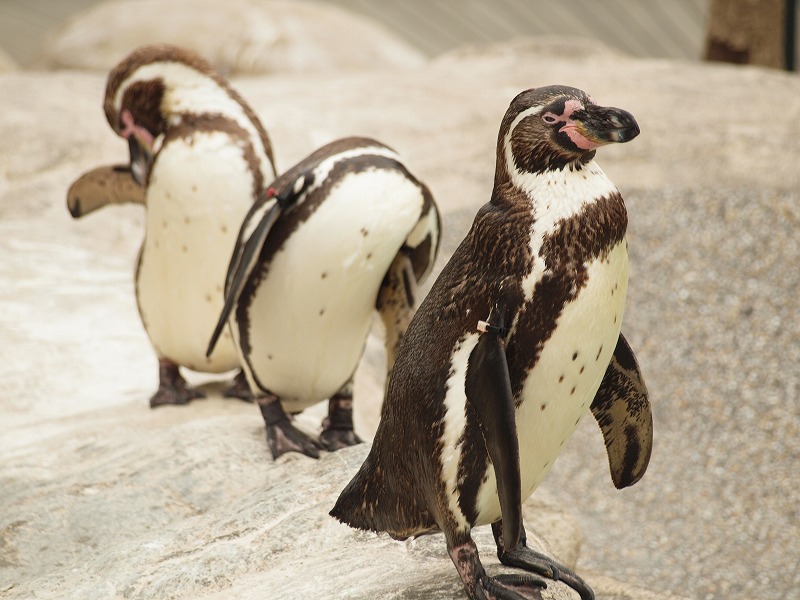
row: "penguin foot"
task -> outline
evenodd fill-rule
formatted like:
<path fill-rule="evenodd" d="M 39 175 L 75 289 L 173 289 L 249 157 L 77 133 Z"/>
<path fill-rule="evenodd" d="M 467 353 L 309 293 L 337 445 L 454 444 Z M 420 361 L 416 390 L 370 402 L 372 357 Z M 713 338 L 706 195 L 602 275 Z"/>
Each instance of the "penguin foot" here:
<path fill-rule="evenodd" d="M 547 556 L 527 547 L 526 538 L 523 526 L 519 544 L 515 548 L 509 551 L 504 550 L 502 542 L 502 521 L 497 521 L 492 527 L 498 549 L 497 554 L 498 558 L 503 565 L 523 569 L 553 580 L 563 582 L 577 592 L 582 600 L 595 600 L 595 596 L 591 588 L 576 574 L 571 570 L 555 561 Z"/>
<path fill-rule="evenodd" d="M 364 442 L 354 431 L 352 413 L 352 396 L 343 397 L 335 396 L 329 400 L 329 412 L 322 424 L 323 429 L 319 440 L 323 448 L 331 452 Z"/>
<path fill-rule="evenodd" d="M 231 382 L 230 386 L 223 391 L 223 396 L 227 398 L 235 398 L 247 402 L 252 403 L 254 399 L 245 375 L 241 369 Z"/>
<path fill-rule="evenodd" d="M 477 547 L 471 537 L 467 534 L 466 538 L 462 538 L 456 543 L 448 541 L 448 550 L 452 560 L 458 571 L 468 595 L 472 600 L 542 600 L 541 591 L 547 587 L 546 581 L 531 575 L 504 574 L 491 577 L 487 575 L 479 558 Z"/>
<path fill-rule="evenodd" d="M 322 430 L 319 441 L 323 448 L 329 452 L 333 452 L 340 449 L 363 443 L 363 441 L 353 430 L 331 429 Z"/>
<path fill-rule="evenodd" d="M 542 600 L 541 590 L 547 588 L 547 584 L 543 579 L 529 575 L 504 574 L 491 577 L 485 576 L 481 582 L 481 586 L 489 598 L 497 600 Z"/>
<path fill-rule="evenodd" d="M 312 458 L 319 458 L 321 447 L 320 443 L 293 426 L 290 421 L 290 417 L 284 411 L 277 396 L 269 396 L 266 403 L 258 402 L 266 424 L 266 434 L 267 442 L 274 460 L 289 452 L 298 452 Z"/>
<path fill-rule="evenodd" d="M 164 359 L 159 359 L 159 387 L 155 394 L 150 398 L 149 403 L 151 408 L 166 405 L 184 405 L 195 399 L 207 397 L 205 393 L 190 386 L 182 376 L 179 371 L 178 365 Z"/>

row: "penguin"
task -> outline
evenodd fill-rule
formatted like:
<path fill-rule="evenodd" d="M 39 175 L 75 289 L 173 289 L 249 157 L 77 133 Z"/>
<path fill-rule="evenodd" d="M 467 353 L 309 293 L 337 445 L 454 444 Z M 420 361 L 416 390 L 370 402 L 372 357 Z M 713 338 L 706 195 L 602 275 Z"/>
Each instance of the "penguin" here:
<path fill-rule="evenodd" d="M 603 144 L 628 142 L 640 133 L 634 117 L 624 110 L 599 106 L 585 92 L 561 85 L 526 90 L 513 99 L 502 121 L 497 143 L 495 180 L 490 201 L 479 210 L 468 233 L 442 271 L 413 318 L 400 345 L 373 444 L 364 463 L 340 495 L 330 514 L 352 528 L 388 533 L 398 540 L 441 531 L 469 598 L 507 600 L 539 596 L 545 577 L 566 582 L 585 600 L 595 598 L 589 586 L 575 573 L 527 546 L 520 507 L 552 467 L 563 446 L 587 410 L 595 415 L 605 439 L 613 482 L 619 489 L 636 483 L 645 473 L 652 446 L 652 420 L 647 389 L 633 352 L 620 331 L 628 281 L 627 213 L 619 191 L 594 161 L 596 149 Z M 530 573 L 487 576 L 470 532 L 479 525 L 491 525 L 501 563 Z"/>
<path fill-rule="evenodd" d="M 353 430 L 352 412 L 353 378 L 377 309 L 386 332 L 387 371 L 391 371 L 396 350 L 411 319 L 419 296 L 417 288 L 430 273 L 438 251 L 440 236 L 440 214 L 429 188 L 410 172 L 397 153 L 387 146 L 371 138 L 349 137 L 324 145 L 277 178 L 244 218 L 230 262 L 225 291 L 225 303 L 207 350 L 211 352 L 229 324 L 246 376 L 264 418 L 268 445 L 274 459 L 287 452 L 297 452 L 318 459 L 321 449 L 332 451 L 361 442 Z M 330 402 L 318 440 L 294 427 L 289 416 L 326 399 Z"/>
<path fill-rule="evenodd" d="M 112 129 L 129 143 L 130 166 L 101 167 L 83 175 L 69 188 L 68 206 L 73 217 L 80 217 L 103 205 L 123 201 L 143 201 L 146 207 L 145 234 L 135 268 L 135 288 L 139 315 L 159 362 L 159 387 L 150 400 L 150 407 L 185 404 L 206 394 L 189 386 L 178 368 L 208 373 L 220 373 L 240 368 L 238 354 L 227 331 L 213 355 L 205 356 L 206 345 L 222 306 L 227 259 L 233 249 L 238 228 L 250 207 L 276 174 L 270 139 L 251 107 L 205 60 L 192 51 L 168 45 L 148 45 L 136 49 L 109 72 L 103 110 Z M 247 384 L 240 372 L 226 395 L 249 399 Z"/>

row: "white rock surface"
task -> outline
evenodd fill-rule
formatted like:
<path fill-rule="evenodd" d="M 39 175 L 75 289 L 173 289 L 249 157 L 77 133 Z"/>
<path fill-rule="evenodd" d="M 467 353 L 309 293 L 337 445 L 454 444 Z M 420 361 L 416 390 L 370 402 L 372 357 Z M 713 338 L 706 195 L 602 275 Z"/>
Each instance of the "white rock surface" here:
<path fill-rule="evenodd" d="M 417 67 L 426 61 L 421 53 L 378 23 L 328 4 L 309 0 L 224 0 L 108 0 L 72 18 L 54 32 L 45 46 L 43 64 L 51 68 L 86 69 L 106 72 L 134 48 L 143 44 L 164 42 L 193 49 L 201 53 L 220 71 L 227 74 L 264 74 L 294 72 L 311 73 L 350 70 Z"/>
<path fill-rule="evenodd" d="M 280 170 L 332 138 L 350 134 L 373 135 L 405 154 L 413 171 L 429 183 L 445 214 L 444 254 L 450 253 L 491 190 L 497 127 L 511 97 L 526 87 L 558 82 L 582 87 L 601 102 L 631 110 L 643 131 L 630 145 L 600 149 L 599 162 L 621 189 L 629 206 L 633 274 L 625 325 L 654 395 L 656 443 L 649 472 L 640 484 L 620 494 L 611 487 L 598 428 L 587 419 L 537 495 L 568 508 L 584 534 L 578 569 L 604 598 L 668 598 L 605 580 L 606 575 L 687 597 L 735 600 L 791 598 L 798 587 L 796 501 L 785 491 L 797 488 L 800 365 L 798 196 L 797 141 L 800 136 L 800 78 L 753 68 L 630 59 L 590 48 L 565 53 L 562 43 L 522 42 L 450 55 L 416 71 L 259 77 L 234 82 L 261 115 L 274 141 Z M 323 516 L 361 449 L 314 463 L 297 456 L 275 465 L 268 460 L 261 419 L 253 406 L 213 399 L 183 407 L 148 411 L 146 401 L 156 384 L 156 363 L 139 322 L 132 290 L 133 263 L 142 232 L 141 207 L 112 207 L 75 223 L 63 207 L 68 184 L 86 169 L 126 159 L 126 145 L 110 133 L 102 114 L 103 75 L 59 72 L 0 74 L 0 257 L 0 412 L 0 596 L 21 598 L 158 597 L 152 590 L 169 590 L 174 598 L 263 598 L 266 590 L 292 597 L 289 582 L 322 591 L 354 586 L 340 597 L 462 598 L 459 585 L 439 537 L 420 541 L 414 549 L 332 524 Z M 373 337 L 357 381 L 357 427 L 367 437 L 375 430 L 382 387 L 380 341 Z M 487 564 L 494 558 L 485 530 L 480 544 Z M 550 538 L 576 540 L 572 524 Z M 336 572 L 336 545 L 350 561 Z M 574 541 L 556 551 L 573 561 Z M 320 563 L 332 564 L 334 573 L 320 578 Z M 419 577 L 402 569 L 409 564 L 424 568 Z M 306 427 L 317 427 L 319 414 L 305 418 Z"/>

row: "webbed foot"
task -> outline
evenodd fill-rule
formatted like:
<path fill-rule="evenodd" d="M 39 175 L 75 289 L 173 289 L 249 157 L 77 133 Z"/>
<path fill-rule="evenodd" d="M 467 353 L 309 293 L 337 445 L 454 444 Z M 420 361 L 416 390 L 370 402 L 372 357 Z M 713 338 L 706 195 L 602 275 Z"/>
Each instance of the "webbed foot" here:
<path fill-rule="evenodd" d="M 240 370 L 231 382 L 230 386 L 223 391 L 223 396 L 227 398 L 235 398 L 252 403 L 254 398 L 243 370 Z"/>
<path fill-rule="evenodd" d="M 354 431 L 352 411 L 352 396 L 341 396 L 337 394 L 329 400 L 329 414 L 322 422 L 323 429 L 319 441 L 325 449 L 331 452 L 364 442 Z"/>
<path fill-rule="evenodd" d="M 493 598 L 497 600 L 542 600 L 541 590 L 547 588 L 547 584 L 543 579 L 530 575 L 503 574 L 492 577 L 486 576 L 481 582 L 481 586 L 486 593 L 488 598 Z"/>
<path fill-rule="evenodd" d="M 283 409 L 277 396 L 271 395 L 264 398 L 259 398 L 259 406 L 266 425 L 266 435 L 268 444 L 274 460 L 288 452 L 297 452 L 313 458 L 319 458 L 321 446 L 319 442 L 315 440 L 292 425 L 290 418 Z"/>
<path fill-rule="evenodd" d="M 468 536 L 457 544 L 448 543 L 448 550 L 461 578 L 468 596 L 474 600 L 542 600 L 541 591 L 547 587 L 546 581 L 531 575 L 503 574 L 492 577 L 487 575 L 479 559 L 477 548 L 472 538 Z"/>
<path fill-rule="evenodd" d="M 205 393 L 190 386 L 187 383 L 180 373 L 178 365 L 170 361 L 163 359 L 159 359 L 159 387 L 155 394 L 151 397 L 149 403 L 151 408 L 166 405 L 184 405 L 195 399 L 207 397 Z"/>
<path fill-rule="evenodd" d="M 504 549 L 502 541 L 502 520 L 491 525 L 498 549 L 497 554 L 501 563 L 507 566 L 519 568 L 532 572 L 555 581 L 561 581 L 576 591 L 580 596 L 582 600 L 595 600 L 595 596 L 592 590 L 584 580 L 568 568 L 560 564 L 547 556 L 527 547 L 525 531 L 523 526 L 518 546 L 508 552 Z"/>

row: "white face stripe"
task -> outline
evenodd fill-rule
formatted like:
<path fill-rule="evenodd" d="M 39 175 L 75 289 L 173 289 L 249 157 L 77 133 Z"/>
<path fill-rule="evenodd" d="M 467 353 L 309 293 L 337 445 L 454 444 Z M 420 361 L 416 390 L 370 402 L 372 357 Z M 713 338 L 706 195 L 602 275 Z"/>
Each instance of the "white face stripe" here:
<path fill-rule="evenodd" d="M 450 367 L 452 374 L 448 379 L 444 401 L 446 411 L 444 419 L 444 432 L 442 438 L 443 455 L 441 456 L 442 466 L 442 473 L 450 509 L 459 528 L 465 530 L 469 530 L 469 524 L 458 503 L 458 468 L 461 458 L 462 449 L 459 441 L 464 431 L 466 424 L 466 394 L 465 385 L 469 357 L 477 343 L 479 337 L 479 333 L 470 333 L 456 343 L 452 351 Z"/>
<path fill-rule="evenodd" d="M 506 164 L 512 183 L 531 199 L 534 212 L 534 222 L 531 229 L 530 242 L 531 252 L 535 258 L 533 269 L 523 280 L 523 287 L 526 301 L 532 298 L 534 289 L 545 273 L 545 266 L 543 260 L 538 260 L 544 237 L 554 231 L 560 221 L 575 216 L 589 203 L 617 192 L 617 188 L 593 160 L 583 165 L 580 170 L 565 168 L 536 173 L 519 170 L 514 161 L 511 143 L 511 139 L 514 129 L 523 119 L 542 110 L 544 106 L 535 106 L 521 112 L 514 120 L 504 138 L 503 150 Z"/>
<path fill-rule="evenodd" d="M 133 71 L 131 75 L 120 84 L 114 96 L 114 106 L 117 113 L 121 110 L 121 103 L 124 92 L 133 84 L 140 81 L 146 81 L 161 78 L 166 88 L 160 109 L 170 123 L 174 123 L 181 114 L 189 112 L 200 114 L 207 113 L 223 115 L 232 119 L 249 134 L 259 157 L 260 166 L 266 179 L 271 179 L 274 175 L 258 131 L 241 104 L 231 97 L 227 89 L 221 86 L 211 77 L 183 63 L 174 61 L 160 61 L 141 66 Z"/>

